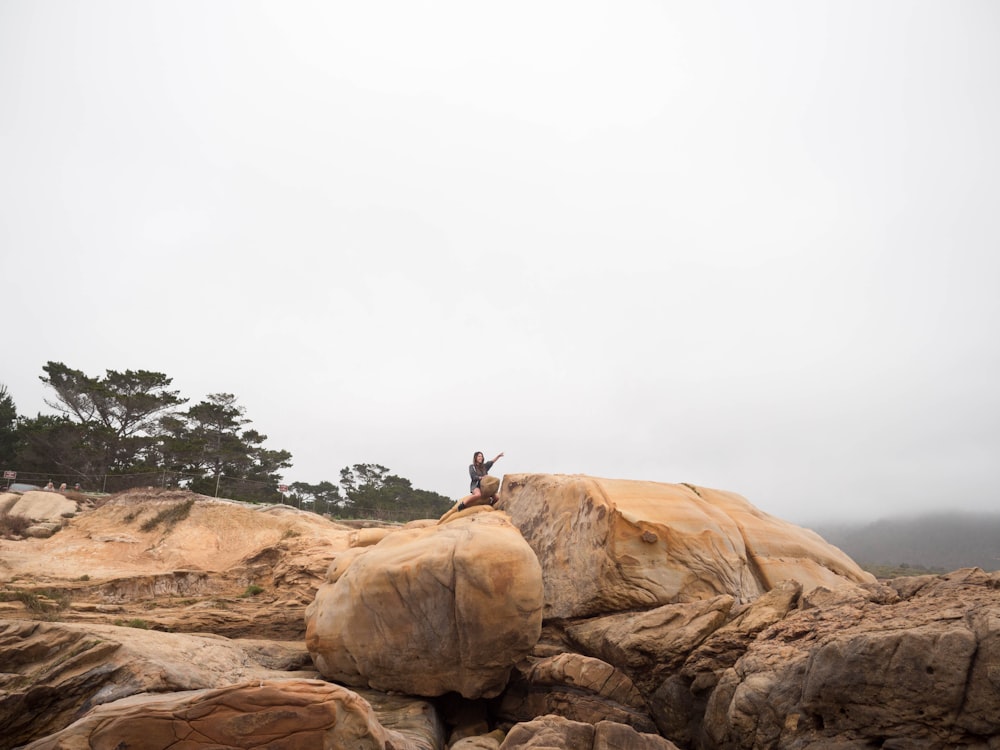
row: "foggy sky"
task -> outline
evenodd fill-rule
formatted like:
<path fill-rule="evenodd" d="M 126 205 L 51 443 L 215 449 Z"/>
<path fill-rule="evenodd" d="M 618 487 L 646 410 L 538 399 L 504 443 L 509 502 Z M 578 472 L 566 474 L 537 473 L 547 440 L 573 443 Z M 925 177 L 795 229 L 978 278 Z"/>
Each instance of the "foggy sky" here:
<path fill-rule="evenodd" d="M 21 414 L 47 413 L 41 367 L 51 359 L 98 377 L 108 368 L 163 371 L 193 404 L 211 393 L 234 393 L 268 446 L 294 454 L 285 481 L 337 481 L 342 466 L 379 462 L 424 489 L 461 497 L 473 451 L 507 452 L 493 473 L 546 472 L 699 484 L 738 492 L 769 513 L 797 522 L 886 516 L 935 509 L 996 510 L 1000 483 L 1000 145 L 1000 6 L 989 2 L 552 3 L 56 2 L 0 2 L 0 264 L 6 325 L 0 373 Z"/>

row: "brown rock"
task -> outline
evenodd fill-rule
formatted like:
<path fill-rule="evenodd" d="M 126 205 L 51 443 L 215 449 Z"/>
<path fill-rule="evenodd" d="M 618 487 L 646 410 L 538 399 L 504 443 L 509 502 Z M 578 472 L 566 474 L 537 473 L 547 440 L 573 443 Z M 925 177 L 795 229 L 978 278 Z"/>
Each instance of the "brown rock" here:
<path fill-rule="evenodd" d="M 24 534 L 27 537 L 42 539 L 49 538 L 60 529 L 61 525 L 53 522 L 39 523 L 33 524 L 25 529 Z"/>
<path fill-rule="evenodd" d="M 724 623 L 733 604 L 732 596 L 719 596 L 708 600 L 664 606 L 641 612 L 593 618 L 566 626 L 567 634 L 588 653 L 599 657 L 617 666 L 638 681 L 648 686 L 656 686 L 663 679 L 662 673 L 677 670 L 692 651 Z"/>
<path fill-rule="evenodd" d="M 705 748 L 803 747 L 833 742 L 856 741 L 884 747 L 985 747 L 1000 734 L 1000 679 L 996 678 L 1000 655 L 1000 575 L 961 570 L 922 585 L 910 598 L 887 604 L 850 598 L 842 604 L 795 611 L 760 634 L 733 668 L 724 672 L 709 701 L 704 715 Z"/>
<path fill-rule="evenodd" d="M 538 640 L 541 626 L 542 586 L 538 559 L 503 514 L 487 511 L 439 525 L 401 529 L 373 546 L 349 550 L 332 562 L 327 580 L 306 612 L 306 643 L 319 671 L 328 678 L 351 685 L 431 697 L 454 691 L 467 698 L 493 697 L 503 689 L 513 664 L 526 655 Z"/>
<path fill-rule="evenodd" d="M 502 506 L 539 557 L 544 573 L 546 618 L 582 617 L 727 595 L 739 602 L 749 602 L 784 578 L 798 580 L 806 589 L 843 583 L 875 581 L 841 552 L 810 532 L 760 512 L 736 494 L 683 485 L 559 475 L 505 475 Z"/>
<path fill-rule="evenodd" d="M 17 515 L 37 521 L 41 521 L 59 523 L 63 517 L 75 515 L 78 509 L 77 503 L 61 493 L 53 491 L 27 491 L 12 503 L 8 503 L 7 512 L 12 515 Z"/>
<path fill-rule="evenodd" d="M 240 680 L 295 676 L 315 677 L 303 646 L 269 641 L 232 641 L 216 636 L 175 634 L 124 627 L 24 621 L 0 621 L 0 651 L 4 671 L 0 675 L 0 735 L 15 745 L 60 729 L 92 706 L 139 693 L 174 691 L 220 687 Z"/>
<path fill-rule="evenodd" d="M 609 721 L 628 725 L 641 732 L 656 732 L 656 727 L 649 715 L 645 701 L 631 679 L 609 664 L 598 659 L 577 654 L 566 653 L 555 657 L 538 660 L 519 666 L 517 679 L 513 680 L 498 703 L 497 714 L 500 719 L 510 722 L 528 721 L 537 716 L 551 714 L 590 724 Z"/>
<path fill-rule="evenodd" d="M 529 722 L 517 724 L 510 731 L 500 746 L 502 750 L 678 750 L 677 745 L 657 735 L 641 733 L 625 725 L 604 721 L 595 725 L 572 721 L 556 715 L 546 715 Z"/>
<path fill-rule="evenodd" d="M 266 748 L 294 750 L 305 747 L 412 750 L 440 747 L 442 737 L 430 706 L 410 700 L 408 732 L 383 727 L 372 705 L 358 694 L 340 686 L 316 680 L 257 680 L 221 688 L 163 695 L 141 695 L 101 706 L 63 731 L 30 744 L 25 750 L 75 750 L 82 747 L 97 750 L 132 747 L 148 750 L 195 750 L 199 748 Z"/>

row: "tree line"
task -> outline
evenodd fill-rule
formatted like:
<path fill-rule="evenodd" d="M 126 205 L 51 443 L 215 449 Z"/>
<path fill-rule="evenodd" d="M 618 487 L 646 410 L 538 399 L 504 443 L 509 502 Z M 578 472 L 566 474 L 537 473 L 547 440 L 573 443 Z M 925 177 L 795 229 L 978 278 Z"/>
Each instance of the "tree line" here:
<path fill-rule="evenodd" d="M 279 493 L 280 472 L 291 467 L 292 453 L 265 447 L 267 436 L 256 430 L 234 394 L 217 392 L 192 405 L 171 387 L 173 380 L 162 373 L 145 370 L 107 371 L 97 378 L 58 362 L 48 361 L 40 378 L 51 394 L 44 402 L 57 413 L 30 417 L 18 414 L 11 393 L 0 383 L 0 468 L 17 471 L 20 477 L 58 476 L 87 489 L 113 492 L 142 485 L 182 487 L 198 493 L 254 502 L 287 502 L 335 517 L 377 517 L 395 521 L 438 516 L 450 507 L 452 501 L 441 494 L 414 488 L 410 481 L 377 464 L 357 464 L 341 469 L 339 482 L 291 483 L 286 494 Z"/>

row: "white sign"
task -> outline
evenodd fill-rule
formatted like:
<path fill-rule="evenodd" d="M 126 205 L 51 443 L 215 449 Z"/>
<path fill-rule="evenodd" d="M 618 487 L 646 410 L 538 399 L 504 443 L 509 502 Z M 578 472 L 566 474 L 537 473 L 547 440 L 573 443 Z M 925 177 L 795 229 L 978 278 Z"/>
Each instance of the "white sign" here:
<path fill-rule="evenodd" d="M 5 470 L 3 473 L 3 479 L 16 479 L 16 471 L 11 471 Z"/>

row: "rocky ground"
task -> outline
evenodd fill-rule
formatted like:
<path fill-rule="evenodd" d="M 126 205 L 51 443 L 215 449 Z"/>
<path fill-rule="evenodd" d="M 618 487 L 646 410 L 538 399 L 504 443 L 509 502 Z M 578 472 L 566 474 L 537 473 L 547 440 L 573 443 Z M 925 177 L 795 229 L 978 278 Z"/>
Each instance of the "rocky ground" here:
<path fill-rule="evenodd" d="M 357 529 L 285 506 L 255 506 L 212 499 L 181 491 L 151 489 L 124 493 L 104 500 L 83 499 L 76 514 L 64 518 L 65 511 L 57 505 L 59 530 L 48 538 L 0 539 L 0 617 L 120 625 L 172 632 L 209 632 L 233 638 L 252 637 L 301 641 L 304 634 L 303 608 L 312 600 L 318 583 L 336 552 L 347 548 Z M 31 492 L 23 500 L 37 500 L 36 517 L 51 518 L 54 493 Z"/>
<path fill-rule="evenodd" d="M 505 477 L 502 503 L 403 526 L 337 523 L 290 507 L 245 505 L 178 491 L 151 489 L 102 498 L 46 492 L 0 495 L 0 529 L 19 533 L 0 540 L 0 748 L 101 748 L 316 747 L 409 750 L 509 750 L 535 748 L 599 750 L 936 749 L 1000 750 L 1000 575 L 975 569 L 877 582 L 817 535 L 761 513 L 735 494 L 684 485 L 545 475 Z"/>

